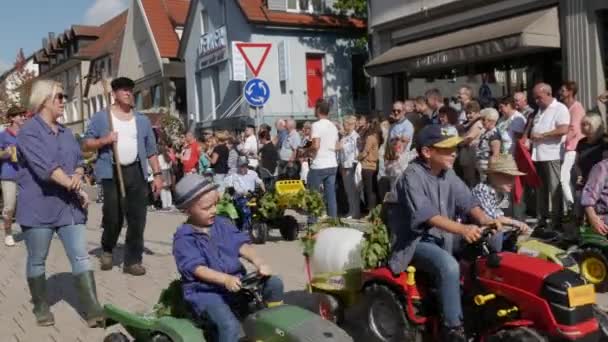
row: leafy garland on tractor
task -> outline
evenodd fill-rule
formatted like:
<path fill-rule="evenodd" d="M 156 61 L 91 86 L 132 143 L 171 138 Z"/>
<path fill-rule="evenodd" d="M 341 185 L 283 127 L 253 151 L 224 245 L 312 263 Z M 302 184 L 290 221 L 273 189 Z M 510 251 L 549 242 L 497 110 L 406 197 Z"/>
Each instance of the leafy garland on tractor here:
<path fill-rule="evenodd" d="M 320 217 L 324 210 L 324 204 L 322 196 L 319 192 L 306 189 L 300 191 L 295 194 L 278 195 L 276 192 L 266 192 L 259 202 L 259 212 L 264 218 L 270 221 L 278 219 L 284 215 L 285 209 L 291 209 L 302 212 L 314 217 Z"/>

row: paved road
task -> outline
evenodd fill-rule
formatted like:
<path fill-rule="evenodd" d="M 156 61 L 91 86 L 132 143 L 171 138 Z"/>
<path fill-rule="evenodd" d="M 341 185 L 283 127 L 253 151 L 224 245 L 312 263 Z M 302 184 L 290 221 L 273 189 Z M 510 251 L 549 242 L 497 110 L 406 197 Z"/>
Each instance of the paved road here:
<path fill-rule="evenodd" d="M 49 279 L 50 298 L 57 323 L 54 327 L 42 328 L 36 326 L 29 301 L 29 294 L 25 278 L 25 267 L 26 251 L 23 242 L 12 248 L 0 245 L 0 259 L 4 265 L 0 269 L 0 341 L 42 342 L 51 341 L 101 341 L 107 332 L 101 329 L 88 329 L 78 311 L 79 305 L 75 295 L 69 264 L 59 240 L 53 239 L 47 263 L 47 275 Z M 146 312 L 154 305 L 160 292 L 169 282 L 177 276 L 174 262 L 171 253 L 171 239 L 176 227 L 185 219 L 183 215 L 175 213 L 150 212 L 148 216 L 148 224 L 145 234 L 146 253 L 144 263 L 149 273 L 143 277 L 135 277 L 124 275 L 119 267 L 107 272 L 96 271 L 99 298 L 102 303 L 114 303 L 128 310 Z M 268 244 L 257 247 L 260 253 L 284 280 L 288 302 L 300 304 L 313 303 L 312 299 L 305 291 L 305 276 L 304 263 L 299 242 L 286 242 L 279 239 L 276 230 Z M 90 217 L 87 229 L 88 248 L 92 256 L 91 260 L 95 270 L 99 269 L 96 256 L 99 255 L 100 225 L 100 206 L 94 203 L 90 209 Z M 115 265 L 121 265 L 120 249 L 115 256 Z M 608 298 L 602 295 L 601 303 L 608 304 Z M 109 331 L 117 329 L 113 326 Z"/>

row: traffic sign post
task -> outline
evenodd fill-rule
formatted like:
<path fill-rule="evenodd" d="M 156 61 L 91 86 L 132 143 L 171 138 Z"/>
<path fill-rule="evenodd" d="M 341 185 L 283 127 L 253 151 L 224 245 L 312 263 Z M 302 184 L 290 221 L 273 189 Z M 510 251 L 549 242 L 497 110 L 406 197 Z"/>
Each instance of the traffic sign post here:
<path fill-rule="evenodd" d="M 239 42 L 235 44 L 237 48 L 254 77 L 246 82 L 243 91 L 245 99 L 249 105 L 255 108 L 255 122 L 257 128 L 260 124 L 260 117 L 259 112 L 260 108 L 266 104 L 270 96 L 270 87 L 266 82 L 258 77 L 272 46 L 272 43 L 247 43 Z"/>

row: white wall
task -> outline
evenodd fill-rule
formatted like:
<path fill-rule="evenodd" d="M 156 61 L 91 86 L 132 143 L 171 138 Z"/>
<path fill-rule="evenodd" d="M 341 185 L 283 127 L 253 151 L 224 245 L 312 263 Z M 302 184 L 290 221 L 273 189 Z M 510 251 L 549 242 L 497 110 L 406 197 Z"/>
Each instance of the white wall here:
<path fill-rule="evenodd" d="M 462 1 L 465 0 L 369 0 L 369 25 L 371 28 L 400 18 L 405 16 L 412 15 L 416 13 L 453 2 Z"/>
<path fill-rule="evenodd" d="M 160 58 L 153 39 L 150 35 L 148 28 L 149 27 L 144 15 L 140 0 L 132 0 L 128 15 L 118 70 L 118 75 L 137 80 L 161 71 Z"/>

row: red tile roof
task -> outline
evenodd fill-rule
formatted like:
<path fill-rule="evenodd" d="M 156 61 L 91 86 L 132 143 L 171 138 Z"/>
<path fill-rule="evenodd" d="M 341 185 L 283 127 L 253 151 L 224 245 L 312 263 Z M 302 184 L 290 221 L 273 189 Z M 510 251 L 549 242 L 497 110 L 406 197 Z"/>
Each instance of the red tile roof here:
<path fill-rule="evenodd" d="M 97 26 L 77 25 L 74 25 L 73 24 L 72 29 L 74 32 L 75 36 L 79 36 L 98 37 L 99 35 L 99 27 Z"/>
<path fill-rule="evenodd" d="M 297 13 L 269 10 L 262 0 L 237 0 L 246 18 L 253 23 L 286 26 L 309 26 L 321 28 L 349 29 L 347 28 L 366 29 L 366 23 L 364 20 L 335 15 L 315 15 L 304 13 Z"/>
<path fill-rule="evenodd" d="M 179 37 L 175 31 L 175 27 L 184 25 L 187 15 L 190 0 L 141 0 L 145 14 L 149 23 L 161 57 L 170 58 L 176 58 L 178 53 L 179 43 Z"/>
<path fill-rule="evenodd" d="M 122 12 L 122 13 L 99 26 L 99 37 L 95 41 L 80 49 L 78 55 L 83 57 L 96 58 L 109 53 L 113 53 L 114 54 L 119 53 L 122 46 L 122 38 L 124 33 L 127 17 L 127 11 Z"/>

